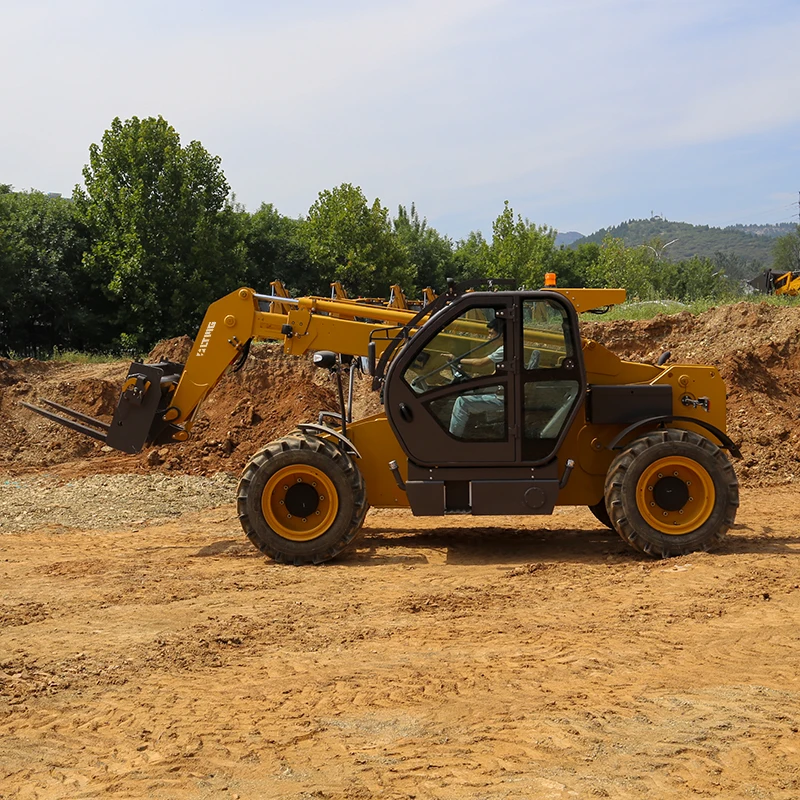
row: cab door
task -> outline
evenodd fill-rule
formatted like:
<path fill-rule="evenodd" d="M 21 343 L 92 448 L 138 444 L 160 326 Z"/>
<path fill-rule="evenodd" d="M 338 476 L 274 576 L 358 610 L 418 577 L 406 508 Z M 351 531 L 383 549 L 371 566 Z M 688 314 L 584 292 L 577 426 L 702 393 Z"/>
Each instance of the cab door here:
<path fill-rule="evenodd" d="M 437 314 L 409 342 L 390 367 L 386 381 L 385 408 L 389 422 L 410 461 L 424 467 L 546 464 L 556 458 L 557 450 L 584 401 L 586 386 L 577 317 L 572 306 L 555 292 L 505 293 L 468 293 Z"/>
<path fill-rule="evenodd" d="M 520 296 L 517 309 L 519 322 L 516 330 L 521 350 L 521 358 L 517 372 L 517 417 L 521 421 L 517 447 L 518 459 L 524 463 L 544 463 L 555 458 L 566 434 L 580 410 L 586 395 L 586 379 L 577 316 L 572 306 L 555 292 L 537 292 Z"/>
<path fill-rule="evenodd" d="M 508 464 L 516 459 L 516 446 L 513 434 L 517 418 L 515 398 L 517 386 L 513 370 L 518 345 L 513 334 L 513 296 L 502 293 L 470 293 L 442 310 L 419 331 L 396 358 L 388 371 L 385 392 L 385 407 L 388 419 L 402 447 L 411 460 L 421 465 Z"/>

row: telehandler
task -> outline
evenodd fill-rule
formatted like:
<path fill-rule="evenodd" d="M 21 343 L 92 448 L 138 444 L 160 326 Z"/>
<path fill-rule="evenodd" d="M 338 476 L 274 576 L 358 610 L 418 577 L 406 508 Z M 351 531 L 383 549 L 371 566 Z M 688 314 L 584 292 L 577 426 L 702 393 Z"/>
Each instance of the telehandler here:
<path fill-rule="evenodd" d="M 314 362 L 337 375 L 340 407 L 264 446 L 248 462 L 238 483 L 237 510 L 244 531 L 255 546 L 280 563 L 321 563 L 338 555 L 357 537 L 369 507 L 410 507 L 414 515 L 548 515 L 559 505 L 584 505 L 635 549 L 659 558 L 713 548 L 733 524 L 738 504 L 738 481 L 725 451 L 740 456 L 726 432 L 726 388 L 715 367 L 666 363 L 668 352 L 654 364 L 625 362 L 597 342 L 580 337 L 578 313 L 601 310 L 625 300 L 624 289 L 557 289 L 553 275 L 545 289 L 532 291 L 497 290 L 466 291 L 455 284 L 418 311 L 319 297 L 290 298 L 285 291 L 267 295 L 242 287 L 210 305 L 186 362 L 132 363 L 110 424 L 45 400 L 48 409 L 25 404 L 34 411 L 126 453 L 188 439 L 200 405 L 227 370 L 241 368 L 253 340 L 280 340 L 286 354 L 314 353 Z M 368 365 L 373 388 L 381 392 L 383 412 L 352 422 L 343 394 L 342 374 L 362 364 Z"/>
<path fill-rule="evenodd" d="M 777 296 L 784 295 L 795 297 L 800 293 L 800 272 L 794 272 L 788 271 L 775 280 L 775 288 L 774 292 Z"/>

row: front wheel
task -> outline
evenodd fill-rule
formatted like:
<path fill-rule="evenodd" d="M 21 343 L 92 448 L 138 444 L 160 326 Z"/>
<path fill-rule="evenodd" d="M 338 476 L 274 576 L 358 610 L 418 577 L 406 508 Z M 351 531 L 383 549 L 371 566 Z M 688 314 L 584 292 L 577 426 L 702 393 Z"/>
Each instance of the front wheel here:
<path fill-rule="evenodd" d="M 260 550 L 278 562 L 295 564 L 318 563 L 329 560 L 343 551 L 358 535 L 368 508 L 365 483 L 362 475 L 349 456 L 327 441 L 317 436 L 294 433 L 270 443 L 254 455 L 243 471 L 238 487 L 237 508 L 241 524 L 250 541 Z"/>
<path fill-rule="evenodd" d="M 734 522 L 739 501 L 737 478 L 728 459 L 720 448 L 704 437 L 686 430 L 668 429 L 648 434 L 632 442 L 612 463 L 605 481 L 606 505 L 614 528 L 625 541 L 641 551 L 654 556 L 667 557 L 702 550 L 709 550 L 719 543 Z"/>

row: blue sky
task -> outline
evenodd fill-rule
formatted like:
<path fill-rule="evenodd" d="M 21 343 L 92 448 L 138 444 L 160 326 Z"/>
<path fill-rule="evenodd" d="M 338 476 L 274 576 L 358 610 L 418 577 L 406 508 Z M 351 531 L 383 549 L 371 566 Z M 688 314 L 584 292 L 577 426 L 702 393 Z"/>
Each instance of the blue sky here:
<path fill-rule="evenodd" d="M 412 204 L 442 233 L 457 239 L 476 229 L 488 234 L 505 201 L 530 221 L 586 234 L 628 219 L 660 214 L 672 220 L 714 225 L 798 220 L 800 168 L 800 2 L 793 0 L 373 0 L 262 2 L 70 0 L 0 0 L 0 109 L 0 182 L 70 195 L 88 158 L 89 144 L 99 141 L 113 118 L 164 116 L 187 142 L 196 139 L 217 156 L 236 197 L 251 211 L 267 201 L 289 216 L 304 215 L 321 190 L 347 182 L 361 186 L 369 201 L 377 197 L 391 210 Z"/>

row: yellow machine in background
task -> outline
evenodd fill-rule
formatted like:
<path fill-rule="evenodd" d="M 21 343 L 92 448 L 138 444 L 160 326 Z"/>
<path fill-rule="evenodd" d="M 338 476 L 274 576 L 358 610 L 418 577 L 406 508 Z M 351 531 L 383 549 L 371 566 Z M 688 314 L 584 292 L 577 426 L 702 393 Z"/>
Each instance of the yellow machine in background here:
<path fill-rule="evenodd" d="M 597 342 L 580 338 L 578 314 L 624 302 L 625 290 L 548 288 L 538 291 L 466 291 L 454 286 L 412 310 L 398 286 L 389 302 L 350 300 L 334 285 L 332 299 L 316 297 L 291 298 L 278 282 L 269 296 L 244 287 L 215 302 L 208 309 L 186 363 L 131 364 L 113 420 L 107 424 L 45 400 L 51 410 L 29 405 L 34 411 L 127 453 L 189 438 L 200 405 L 228 369 L 242 366 L 252 340 L 281 340 L 286 354 L 314 353 L 314 361 L 338 377 L 340 408 L 330 424 L 306 423 L 257 452 L 244 469 L 237 494 L 238 516 L 251 542 L 276 561 L 314 564 L 335 557 L 357 537 L 368 507 L 410 507 L 415 515 L 486 514 L 547 515 L 558 505 L 584 505 L 636 549 L 661 557 L 713 547 L 733 523 L 738 503 L 738 483 L 724 450 L 737 452 L 725 431 L 725 385 L 714 366 L 626 363 Z M 342 389 L 342 374 L 368 363 L 375 390 L 382 392 L 383 413 L 350 421 Z"/>
<path fill-rule="evenodd" d="M 783 295 L 788 296 L 797 296 L 800 292 L 800 271 L 780 271 L 771 269 L 767 269 L 752 279 L 747 282 L 752 288 L 764 293 L 779 296 Z"/>
<path fill-rule="evenodd" d="M 774 294 L 780 296 L 780 295 L 797 296 L 800 292 L 800 272 L 793 272 L 789 271 L 776 278 L 774 282 Z"/>

